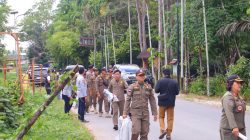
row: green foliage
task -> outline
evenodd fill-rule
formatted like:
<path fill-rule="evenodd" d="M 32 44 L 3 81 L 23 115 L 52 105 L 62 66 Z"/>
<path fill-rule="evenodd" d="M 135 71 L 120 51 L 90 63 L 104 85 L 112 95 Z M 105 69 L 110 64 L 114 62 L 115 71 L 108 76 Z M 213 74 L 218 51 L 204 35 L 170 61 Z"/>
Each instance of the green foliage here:
<path fill-rule="evenodd" d="M 33 139 L 39 140 L 46 139 L 84 139 L 93 140 L 94 138 L 85 127 L 83 127 L 81 123 L 76 119 L 78 117 L 70 115 L 64 113 L 63 108 L 63 101 L 61 100 L 57 100 L 55 99 L 52 103 L 40 117 L 24 138 L 24 140 Z"/>
<path fill-rule="evenodd" d="M 206 93 L 206 82 L 203 78 L 199 77 L 196 78 L 196 79 L 192 81 L 189 87 L 189 92 L 192 93 L 196 94 L 205 95 Z"/>
<path fill-rule="evenodd" d="M 230 65 L 227 75 L 228 76 L 233 75 L 231 74 L 236 74 L 240 76 L 245 81 L 243 85 L 242 94 L 245 95 L 249 102 L 250 100 L 250 80 L 249 82 L 250 76 L 250 70 L 249 72 L 250 66 L 250 60 L 244 57 L 241 57 L 236 63 L 235 65 Z"/>
<path fill-rule="evenodd" d="M 6 26 L 5 26 L 7 22 L 7 18 L 10 10 L 10 8 L 11 7 L 7 6 L 7 1 L 5 0 L 1 0 L 0 3 L 0 30 L 1 32 L 6 30 Z"/>
<path fill-rule="evenodd" d="M 20 116 L 21 116 L 23 112 L 18 107 L 19 88 L 19 85 L 14 82 L 8 82 L 7 86 L 3 87 L 4 86 L 0 86 L 0 132 L 1 130 L 0 138 L 6 138 L 10 136 L 19 125 L 18 121 L 17 121 Z"/>
<path fill-rule="evenodd" d="M 210 78 L 210 92 L 211 94 L 209 95 L 223 96 L 226 90 L 225 76 L 221 75 L 217 75 L 217 76 Z"/>
<path fill-rule="evenodd" d="M 229 68 L 227 75 L 228 76 L 232 75 L 233 74 L 237 74 L 242 78 L 246 80 L 246 81 L 250 79 L 250 70 L 249 72 L 250 66 L 250 60 L 244 57 L 242 57 L 238 60 L 237 61 L 235 65 L 230 65 Z"/>

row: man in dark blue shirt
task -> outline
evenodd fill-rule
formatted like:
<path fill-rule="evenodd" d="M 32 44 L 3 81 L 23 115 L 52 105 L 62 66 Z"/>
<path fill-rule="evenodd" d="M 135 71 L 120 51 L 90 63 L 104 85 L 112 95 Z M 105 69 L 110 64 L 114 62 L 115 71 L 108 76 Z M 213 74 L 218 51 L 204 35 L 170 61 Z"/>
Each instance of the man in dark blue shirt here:
<path fill-rule="evenodd" d="M 163 137 L 167 134 L 166 138 L 168 139 L 166 140 L 171 140 L 171 135 L 173 127 L 174 115 L 174 110 L 176 95 L 180 94 L 179 93 L 179 89 L 177 81 L 170 78 L 170 69 L 164 69 L 163 71 L 164 77 L 158 81 L 155 87 L 155 92 L 160 94 L 158 97 L 159 115 L 159 120 L 160 124 L 161 134 L 159 138 L 160 139 L 165 138 Z M 164 121 L 165 115 L 165 111 L 167 114 L 167 129 L 165 129 L 165 125 Z"/>

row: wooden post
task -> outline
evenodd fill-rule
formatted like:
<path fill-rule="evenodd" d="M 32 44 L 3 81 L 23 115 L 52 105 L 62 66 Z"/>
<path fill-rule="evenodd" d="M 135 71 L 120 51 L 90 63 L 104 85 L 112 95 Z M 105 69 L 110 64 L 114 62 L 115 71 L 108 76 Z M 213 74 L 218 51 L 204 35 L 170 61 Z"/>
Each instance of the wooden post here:
<path fill-rule="evenodd" d="M 43 70 L 43 67 L 41 63 L 40 65 L 40 92 L 41 94 L 41 89 L 43 78 L 43 72 L 42 74 Z"/>
<path fill-rule="evenodd" d="M 74 69 L 72 75 L 71 73 L 71 77 L 67 77 L 67 79 L 61 84 L 60 85 L 50 97 L 40 106 L 28 122 L 28 123 L 21 131 L 18 135 L 17 134 L 16 140 L 21 140 L 23 137 L 29 130 L 36 121 L 45 110 L 50 104 L 54 99 L 60 92 L 70 80 L 72 76 L 73 78 L 75 74 L 78 70 L 78 64 Z"/>
<path fill-rule="evenodd" d="M 36 59 L 32 58 L 32 68 L 31 72 L 32 76 L 32 88 L 33 96 L 35 92 L 35 88 L 34 77 L 34 66 L 35 60 Z"/>
<path fill-rule="evenodd" d="M 6 62 L 4 62 L 3 67 L 4 80 L 4 84 L 6 81 L 6 72 L 7 70 L 6 66 Z"/>

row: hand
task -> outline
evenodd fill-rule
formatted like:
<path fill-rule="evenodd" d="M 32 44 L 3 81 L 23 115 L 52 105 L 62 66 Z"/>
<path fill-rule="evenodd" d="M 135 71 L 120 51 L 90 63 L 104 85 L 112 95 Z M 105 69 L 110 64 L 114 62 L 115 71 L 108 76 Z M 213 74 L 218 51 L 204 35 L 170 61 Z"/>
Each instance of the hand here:
<path fill-rule="evenodd" d="M 232 131 L 233 135 L 236 137 L 238 137 L 239 133 L 239 129 L 238 128 L 234 128 Z"/>
<path fill-rule="evenodd" d="M 157 121 L 158 116 L 156 115 L 154 115 L 154 121 Z"/>
<path fill-rule="evenodd" d="M 127 115 L 123 115 L 123 119 L 127 118 Z"/>
<path fill-rule="evenodd" d="M 100 93 L 98 91 L 97 93 L 97 97 L 100 97 Z"/>

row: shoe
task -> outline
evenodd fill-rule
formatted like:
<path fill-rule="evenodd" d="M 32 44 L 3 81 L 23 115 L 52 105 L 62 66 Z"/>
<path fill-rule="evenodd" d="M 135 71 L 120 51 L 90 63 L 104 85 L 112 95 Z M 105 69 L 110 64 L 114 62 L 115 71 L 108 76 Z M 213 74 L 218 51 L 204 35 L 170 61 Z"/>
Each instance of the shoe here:
<path fill-rule="evenodd" d="M 106 113 L 105 118 L 110 118 L 112 117 L 108 114 L 110 113 Z"/>
<path fill-rule="evenodd" d="M 94 108 L 94 114 L 98 114 L 98 110 L 97 112 L 96 108 Z"/>
<path fill-rule="evenodd" d="M 113 129 L 116 130 L 118 130 L 118 126 L 116 125 L 114 125 Z"/>
<path fill-rule="evenodd" d="M 159 137 L 159 139 L 163 139 L 164 137 L 167 133 L 166 131 L 163 131 Z"/>
<path fill-rule="evenodd" d="M 82 122 L 84 123 L 88 123 L 90 122 L 84 119 Z"/>
<path fill-rule="evenodd" d="M 166 140 L 171 140 L 171 136 L 169 135 L 167 135 L 166 138 Z"/>
<path fill-rule="evenodd" d="M 99 117 L 102 117 L 103 113 L 99 113 Z"/>

